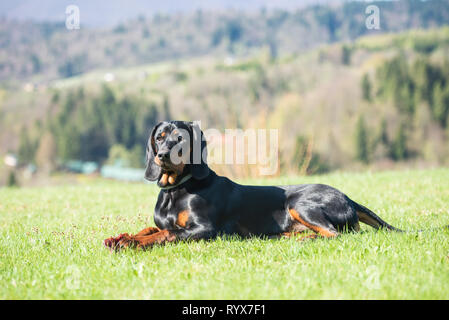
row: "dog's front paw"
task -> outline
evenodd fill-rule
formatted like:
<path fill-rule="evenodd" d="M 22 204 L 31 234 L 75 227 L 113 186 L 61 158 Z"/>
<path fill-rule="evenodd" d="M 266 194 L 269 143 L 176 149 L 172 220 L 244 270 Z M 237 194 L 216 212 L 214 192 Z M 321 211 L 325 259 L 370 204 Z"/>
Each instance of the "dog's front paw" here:
<path fill-rule="evenodd" d="M 117 250 L 121 248 L 122 247 L 126 247 L 130 245 L 126 243 L 131 242 L 131 238 L 128 233 L 123 233 L 116 237 L 112 237 L 108 238 L 103 241 L 104 246 L 105 246 L 111 250 Z"/>

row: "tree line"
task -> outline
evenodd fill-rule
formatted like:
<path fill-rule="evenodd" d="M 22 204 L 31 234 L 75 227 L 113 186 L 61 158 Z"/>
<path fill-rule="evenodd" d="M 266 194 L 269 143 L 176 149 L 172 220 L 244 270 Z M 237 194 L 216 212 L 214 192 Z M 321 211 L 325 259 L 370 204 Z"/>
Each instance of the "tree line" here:
<path fill-rule="evenodd" d="M 148 138 L 149 131 L 157 121 L 159 116 L 158 105 L 132 96 L 125 96 L 119 99 L 111 88 L 104 85 L 99 94 L 91 96 L 86 94 L 82 87 L 65 93 L 55 92 L 52 97 L 51 110 L 44 124 L 36 123 L 35 126 L 40 128 L 32 135 L 25 127 L 21 132 L 18 151 L 18 156 L 21 163 L 37 163 L 43 165 L 50 165 L 54 168 L 70 160 L 92 161 L 102 163 L 108 159 L 110 150 L 114 146 L 115 153 L 119 150 L 124 150 L 129 153 L 130 166 L 142 167 L 144 160 L 144 146 Z M 165 110 L 169 109 L 167 98 L 164 102 Z"/>
<path fill-rule="evenodd" d="M 363 115 L 360 115 L 357 123 L 355 136 L 356 154 L 357 159 L 366 163 L 370 162 L 374 149 L 379 145 L 383 145 L 387 150 L 386 155 L 393 160 L 405 160 L 413 156 L 416 151 L 410 148 L 409 140 L 415 128 L 418 108 L 426 108 L 431 116 L 431 121 L 444 132 L 449 127 L 449 59 L 439 63 L 433 61 L 427 56 L 421 56 L 411 62 L 403 55 L 399 55 L 385 62 L 377 68 L 375 75 L 371 78 L 367 73 L 362 77 L 361 84 L 362 98 L 369 103 L 385 103 L 390 102 L 396 109 L 399 119 L 399 123 L 396 127 L 393 135 L 389 133 L 385 117 L 380 123 L 378 133 L 369 132 Z"/>

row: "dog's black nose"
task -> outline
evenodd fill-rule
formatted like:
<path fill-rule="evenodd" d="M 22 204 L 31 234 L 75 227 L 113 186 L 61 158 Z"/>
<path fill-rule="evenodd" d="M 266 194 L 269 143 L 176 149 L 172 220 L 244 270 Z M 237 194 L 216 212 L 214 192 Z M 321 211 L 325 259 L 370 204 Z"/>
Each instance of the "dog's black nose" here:
<path fill-rule="evenodd" d="M 158 153 L 157 155 L 160 160 L 168 160 L 169 156 L 169 152 L 164 152 L 166 153 Z"/>

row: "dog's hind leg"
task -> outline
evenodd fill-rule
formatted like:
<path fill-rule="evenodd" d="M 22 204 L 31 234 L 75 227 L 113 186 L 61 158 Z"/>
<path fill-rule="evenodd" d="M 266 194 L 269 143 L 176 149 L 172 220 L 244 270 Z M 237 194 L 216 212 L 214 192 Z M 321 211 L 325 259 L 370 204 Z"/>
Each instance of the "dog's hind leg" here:
<path fill-rule="evenodd" d="M 312 238 L 316 238 L 318 235 L 322 237 L 329 238 L 333 238 L 338 236 L 339 234 L 333 225 L 326 218 L 326 217 L 320 210 L 304 209 L 300 211 L 292 208 L 289 208 L 289 213 L 292 218 L 305 226 L 316 233 L 317 235 L 306 236 L 300 239 Z"/>

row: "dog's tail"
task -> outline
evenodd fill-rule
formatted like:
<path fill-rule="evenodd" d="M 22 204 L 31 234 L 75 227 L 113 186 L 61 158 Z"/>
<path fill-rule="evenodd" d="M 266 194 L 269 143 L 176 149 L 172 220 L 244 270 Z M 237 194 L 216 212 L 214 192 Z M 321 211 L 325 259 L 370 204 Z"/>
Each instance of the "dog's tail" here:
<path fill-rule="evenodd" d="M 404 232 L 404 230 L 399 229 L 392 226 L 383 220 L 373 212 L 364 206 L 356 202 L 351 200 L 354 207 L 357 213 L 359 220 L 360 221 L 376 229 L 384 228 L 385 229 L 392 231 L 400 232 Z"/>
<path fill-rule="evenodd" d="M 409 230 L 405 231 L 392 226 L 384 221 L 378 216 L 373 212 L 364 206 L 355 202 L 351 200 L 353 205 L 356 210 L 359 220 L 364 223 L 369 225 L 374 228 L 377 229 L 383 228 L 390 231 L 401 232 L 420 232 L 436 230 L 445 229 L 449 229 L 449 225 L 433 228 L 417 230 L 413 231 L 414 230 Z"/>

